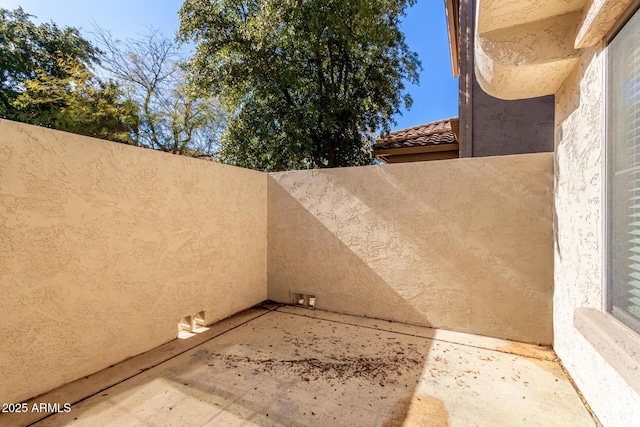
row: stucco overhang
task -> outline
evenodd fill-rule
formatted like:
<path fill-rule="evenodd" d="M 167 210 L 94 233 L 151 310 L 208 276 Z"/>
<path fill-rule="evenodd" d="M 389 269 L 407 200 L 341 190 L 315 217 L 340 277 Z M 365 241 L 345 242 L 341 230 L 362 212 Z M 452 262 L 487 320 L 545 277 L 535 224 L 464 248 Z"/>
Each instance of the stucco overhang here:
<path fill-rule="evenodd" d="M 629 8 L 636 0 L 593 0 L 584 10 L 582 19 L 575 42 L 575 48 L 583 48 L 595 45 L 608 33 L 616 22 Z"/>
<path fill-rule="evenodd" d="M 635 0 L 563 0 L 477 0 L 475 51 L 475 71 L 479 84 L 490 95 L 504 99 L 521 99 L 554 94 L 565 79 L 579 62 L 580 53 L 578 49 L 592 46 L 600 42 Z"/>
<path fill-rule="evenodd" d="M 502 28 L 483 34 L 476 34 L 475 43 L 475 72 L 480 85 L 489 95 L 508 100 L 534 97 L 553 94 L 579 61 L 579 53 L 572 47 L 580 16 L 579 11 L 569 14 L 548 18 L 541 21 L 523 23 L 517 26 Z"/>

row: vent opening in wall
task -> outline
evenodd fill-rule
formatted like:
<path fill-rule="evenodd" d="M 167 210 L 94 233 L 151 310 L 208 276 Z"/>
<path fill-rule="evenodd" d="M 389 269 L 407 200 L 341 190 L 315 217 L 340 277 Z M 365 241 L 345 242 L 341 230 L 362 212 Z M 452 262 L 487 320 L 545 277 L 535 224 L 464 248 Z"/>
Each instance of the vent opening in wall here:
<path fill-rule="evenodd" d="M 201 311 L 194 315 L 195 319 L 196 327 L 204 327 L 205 325 L 205 312 L 203 311 Z"/>
<path fill-rule="evenodd" d="M 205 327 L 205 311 L 201 311 L 191 316 L 186 316 L 181 319 L 178 324 L 178 338 L 182 339 L 186 339 L 194 336 L 199 333 L 209 330 L 209 328 Z"/>
<path fill-rule="evenodd" d="M 304 307 L 314 309 L 316 304 L 316 295 L 307 293 L 299 292 L 291 292 L 291 304 Z"/>

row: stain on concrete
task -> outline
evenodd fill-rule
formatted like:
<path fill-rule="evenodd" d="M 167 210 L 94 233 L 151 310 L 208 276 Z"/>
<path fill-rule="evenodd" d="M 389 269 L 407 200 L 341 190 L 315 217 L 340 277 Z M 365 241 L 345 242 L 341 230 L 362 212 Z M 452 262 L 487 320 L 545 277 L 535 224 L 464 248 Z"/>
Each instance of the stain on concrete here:
<path fill-rule="evenodd" d="M 497 347 L 498 351 L 511 354 L 532 358 L 550 361 L 556 360 L 558 358 L 551 348 L 536 345 L 516 342 L 512 342 L 507 345 Z"/>
<path fill-rule="evenodd" d="M 561 381 L 565 381 L 569 378 L 564 370 L 563 370 L 561 365 L 556 361 L 534 360 L 533 359 L 533 363 L 548 372 L 552 374 L 555 378 L 555 382 Z"/>
<path fill-rule="evenodd" d="M 385 421 L 382 425 L 382 427 L 402 427 L 407 417 L 407 414 L 411 405 L 411 397 L 407 396 L 409 397 L 398 399 L 398 400 L 391 409 L 391 414 L 388 420 Z"/>
<path fill-rule="evenodd" d="M 411 405 L 406 419 L 403 425 L 405 427 L 449 427 L 449 415 L 443 401 L 433 396 L 425 395 L 415 395 L 411 400 Z"/>

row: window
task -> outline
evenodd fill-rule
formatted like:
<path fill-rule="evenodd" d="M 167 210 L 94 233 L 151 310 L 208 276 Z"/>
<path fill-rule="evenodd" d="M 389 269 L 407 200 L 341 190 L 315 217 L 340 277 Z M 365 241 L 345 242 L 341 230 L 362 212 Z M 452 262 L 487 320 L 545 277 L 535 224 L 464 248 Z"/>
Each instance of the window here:
<path fill-rule="evenodd" d="M 608 276 L 607 309 L 611 314 L 636 332 L 640 333 L 640 12 L 636 12 L 615 37 L 611 41 L 608 47 L 608 106 L 607 110 L 608 182 L 607 192 L 608 198 Z"/>

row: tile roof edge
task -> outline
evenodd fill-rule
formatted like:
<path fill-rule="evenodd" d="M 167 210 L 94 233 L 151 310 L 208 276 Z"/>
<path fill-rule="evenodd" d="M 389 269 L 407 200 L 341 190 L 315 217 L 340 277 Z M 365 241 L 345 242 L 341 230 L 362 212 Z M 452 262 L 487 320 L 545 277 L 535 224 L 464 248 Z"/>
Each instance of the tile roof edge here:
<path fill-rule="evenodd" d="M 398 132 L 405 132 L 414 129 L 420 128 L 425 126 L 434 125 L 441 123 L 450 122 L 453 120 L 458 120 L 459 122 L 459 116 L 453 116 L 455 117 L 451 117 L 443 119 L 425 123 L 413 126 L 406 128 L 399 129 L 387 132 L 388 133 L 377 135 L 379 136 L 375 139 L 377 140 L 386 135 L 389 135 Z M 442 132 L 437 132 L 440 133 Z"/>

